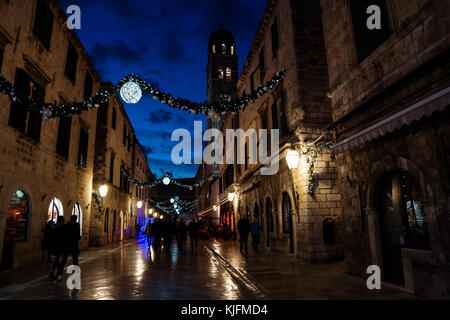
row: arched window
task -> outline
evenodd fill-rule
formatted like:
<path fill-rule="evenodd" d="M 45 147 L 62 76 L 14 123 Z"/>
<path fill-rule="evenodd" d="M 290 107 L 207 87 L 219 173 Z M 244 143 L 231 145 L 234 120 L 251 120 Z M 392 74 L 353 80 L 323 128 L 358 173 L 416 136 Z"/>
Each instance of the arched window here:
<path fill-rule="evenodd" d="M 231 68 L 229 67 L 227 67 L 226 70 L 226 79 L 231 79 L 232 74 L 231 72 Z"/>
<path fill-rule="evenodd" d="M 222 54 L 226 54 L 226 45 L 224 44 L 222 44 Z"/>
<path fill-rule="evenodd" d="M 217 72 L 218 72 L 218 75 L 219 79 L 223 79 L 224 77 L 224 70 L 221 68 L 219 68 Z"/>
<path fill-rule="evenodd" d="M 27 235 L 29 215 L 29 206 L 27 198 L 24 192 L 18 189 L 11 197 L 8 204 L 8 214 L 6 219 L 5 234 L 5 241 L 12 242 L 18 242 L 27 240 Z"/>
<path fill-rule="evenodd" d="M 56 198 L 53 198 L 49 206 L 48 213 L 48 221 L 52 220 L 55 224 L 57 220 L 58 215 L 59 216 L 63 216 L 63 208 L 62 204 L 60 200 Z"/>
<path fill-rule="evenodd" d="M 289 195 L 285 192 L 283 195 L 282 210 L 282 225 L 283 233 L 290 233 L 291 231 L 292 211 L 291 207 L 291 203 Z"/>
<path fill-rule="evenodd" d="M 231 55 L 234 55 L 234 45 L 231 45 Z"/>
<path fill-rule="evenodd" d="M 216 46 L 214 45 L 212 45 L 212 53 L 215 54 L 216 52 Z"/>
<path fill-rule="evenodd" d="M 117 231 L 116 230 L 117 218 L 117 214 L 116 210 L 114 210 L 113 215 L 113 232 Z"/>
<path fill-rule="evenodd" d="M 266 212 L 267 228 L 268 232 L 274 232 L 274 224 L 272 212 L 273 211 L 272 202 L 270 198 L 267 198 L 266 203 Z"/>
<path fill-rule="evenodd" d="M 82 216 L 82 210 L 80 204 L 77 202 L 76 202 L 73 209 L 72 210 L 72 215 L 76 215 L 78 218 L 77 222 L 79 223 L 80 227 L 80 235 L 82 235 L 82 225 L 83 221 Z"/>

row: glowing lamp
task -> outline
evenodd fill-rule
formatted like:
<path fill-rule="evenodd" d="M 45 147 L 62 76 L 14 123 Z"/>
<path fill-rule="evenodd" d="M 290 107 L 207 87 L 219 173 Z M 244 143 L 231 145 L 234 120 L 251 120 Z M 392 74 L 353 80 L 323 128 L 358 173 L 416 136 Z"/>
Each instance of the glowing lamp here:
<path fill-rule="evenodd" d="M 170 179 L 169 177 L 164 177 L 164 179 L 162 181 L 164 185 L 169 185 L 171 180 Z"/>
<path fill-rule="evenodd" d="M 143 202 L 142 201 L 138 201 L 137 204 L 137 206 L 139 209 L 142 208 Z"/>
<path fill-rule="evenodd" d="M 105 185 L 100 186 L 99 190 L 100 196 L 104 198 L 104 196 L 105 198 L 108 192 L 108 188 L 107 185 L 103 184 Z"/>
<path fill-rule="evenodd" d="M 217 211 L 217 206 L 215 204 L 213 207 L 214 212 L 215 211 Z"/>
<path fill-rule="evenodd" d="M 287 152 L 286 159 L 289 169 L 297 169 L 299 163 L 300 157 L 299 153 L 295 150 L 291 150 Z"/>
<path fill-rule="evenodd" d="M 148 211 L 150 215 L 153 213 L 153 209 L 149 209 Z"/>
<path fill-rule="evenodd" d="M 229 193 L 228 195 L 228 199 L 231 203 L 232 202 L 235 196 L 235 193 Z"/>

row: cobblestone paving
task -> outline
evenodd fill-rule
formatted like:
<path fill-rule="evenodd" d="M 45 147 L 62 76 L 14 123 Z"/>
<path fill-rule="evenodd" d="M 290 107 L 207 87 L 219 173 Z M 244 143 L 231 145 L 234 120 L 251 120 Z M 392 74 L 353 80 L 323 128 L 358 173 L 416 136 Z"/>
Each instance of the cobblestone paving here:
<path fill-rule="evenodd" d="M 104 300 L 123 299 L 229 300 L 244 299 L 409 299 L 413 297 L 388 287 L 376 292 L 367 290 L 363 279 L 345 275 L 343 262 L 324 264 L 307 264 L 283 255 L 263 250 L 256 255 L 251 253 L 247 256 L 240 254 L 237 242 L 203 242 L 193 253 L 189 247 L 180 254 L 175 242 L 170 253 L 149 248 L 144 239 L 139 241 L 133 240 L 97 249 L 91 249 L 81 254 L 80 263 L 82 274 L 81 290 L 75 291 L 68 290 L 66 284 L 67 274 L 60 282 L 48 279 L 50 265 L 43 263 L 7 272 L 0 273 L 0 299 L 100 299 Z"/>

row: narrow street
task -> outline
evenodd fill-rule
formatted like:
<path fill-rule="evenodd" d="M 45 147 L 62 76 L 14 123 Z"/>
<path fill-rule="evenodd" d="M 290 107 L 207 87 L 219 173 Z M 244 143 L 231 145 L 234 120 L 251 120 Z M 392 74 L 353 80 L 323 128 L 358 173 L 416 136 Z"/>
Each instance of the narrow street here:
<path fill-rule="evenodd" d="M 147 245 L 146 239 L 124 241 L 119 244 L 89 250 L 82 253 L 80 257 L 81 279 L 81 290 L 71 291 L 66 288 L 67 275 L 62 281 L 49 280 L 47 276 L 50 265 L 44 263 L 7 272 L 0 273 L 0 299 L 46 299 L 114 300 L 119 299 L 194 300 L 291 299 L 414 299 L 414 297 L 383 285 L 381 290 L 370 291 L 366 287 L 364 279 L 349 276 L 345 274 L 343 261 L 323 264 L 309 264 L 290 257 L 263 249 L 256 255 L 250 251 L 247 257 L 239 252 L 239 245 L 237 241 L 228 241 L 200 242 L 198 249 L 192 252 L 188 240 L 187 249 L 183 253 L 179 252 L 176 243 L 172 244 L 171 252 L 157 251 Z"/>

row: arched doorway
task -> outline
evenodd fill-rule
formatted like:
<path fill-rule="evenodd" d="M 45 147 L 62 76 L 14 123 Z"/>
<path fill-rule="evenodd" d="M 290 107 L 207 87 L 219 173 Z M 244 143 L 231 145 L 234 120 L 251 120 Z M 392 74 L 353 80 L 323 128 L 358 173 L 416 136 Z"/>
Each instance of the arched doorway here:
<path fill-rule="evenodd" d="M 287 192 L 283 192 L 282 205 L 282 225 L 283 233 L 285 234 L 289 234 L 289 243 L 290 253 L 294 253 L 294 242 L 293 231 L 292 214 L 293 214 L 292 210 L 291 201 L 289 196 Z"/>
<path fill-rule="evenodd" d="M 48 221 L 52 220 L 55 224 L 57 222 L 57 218 L 58 216 L 62 216 L 64 215 L 63 211 L 63 207 L 61 201 L 57 198 L 53 198 L 50 203 L 48 210 Z"/>
<path fill-rule="evenodd" d="M 260 218 L 259 207 L 257 203 L 255 203 L 253 213 L 253 219 L 251 220 L 256 219 L 259 223 Z"/>
<path fill-rule="evenodd" d="M 1 269 L 8 269 L 13 268 L 15 243 L 26 241 L 28 238 L 29 212 L 30 212 L 28 199 L 24 191 L 18 190 L 9 198 L 5 228 L 4 239 L 2 253 L 2 260 Z"/>
<path fill-rule="evenodd" d="M 267 241 L 267 247 L 270 247 L 270 233 L 273 233 L 274 231 L 274 224 L 272 212 L 273 211 L 272 202 L 270 198 L 267 198 L 266 201 L 266 207 L 265 205 L 266 213 L 266 227 L 267 233 L 266 237 Z"/>
<path fill-rule="evenodd" d="M 112 242 L 116 241 L 115 240 L 115 235 L 117 223 L 117 212 L 115 209 L 113 212 L 113 217 L 112 234 Z"/>
<path fill-rule="evenodd" d="M 124 235 L 124 215 L 123 211 L 120 211 L 119 214 L 119 228 L 120 228 L 119 238 L 122 242 Z"/>
<path fill-rule="evenodd" d="M 397 284 L 404 285 L 403 265 L 401 253 L 401 248 L 412 248 L 425 250 L 430 249 L 427 221 L 426 215 L 421 205 L 422 201 L 422 191 L 414 179 L 406 170 L 400 169 L 394 169 L 381 175 L 376 188 L 376 202 L 379 219 L 383 264 L 382 268 L 384 281 Z"/>
<path fill-rule="evenodd" d="M 73 209 L 72 210 L 72 215 L 76 215 L 78 217 L 77 219 L 78 224 L 79 222 L 80 228 L 80 236 L 82 235 L 83 219 L 82 214 L 82 210 L 80 204 L 77 202 L 76 202 Z"/>
<path fill-rule="evenodd" d="M 104 225 L 104 233 L 106 233 L 106 242 L 108 243 L 110 242 L 109 229 L 109 208 L 106 208 L 105 212 Z"/>

